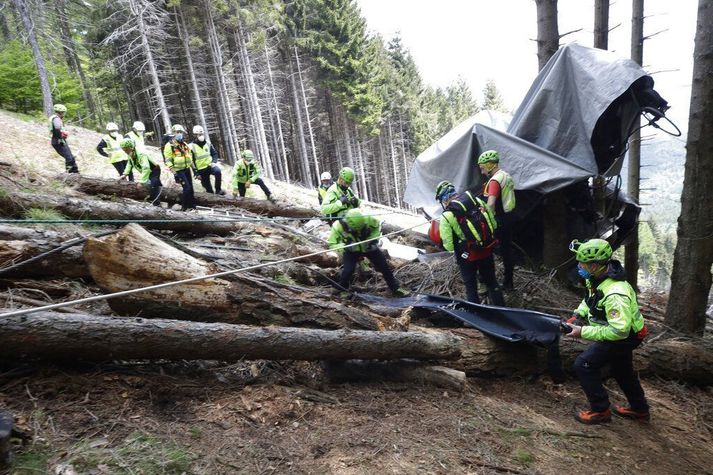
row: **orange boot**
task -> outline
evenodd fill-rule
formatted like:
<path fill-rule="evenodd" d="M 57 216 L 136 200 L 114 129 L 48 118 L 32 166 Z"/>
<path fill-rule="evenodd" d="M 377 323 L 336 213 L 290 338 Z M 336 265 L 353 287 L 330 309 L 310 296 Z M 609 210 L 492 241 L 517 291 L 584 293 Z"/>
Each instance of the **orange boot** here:
<path fill-rule="evenodd" d="M 621 417 L 645 422 L 650 420 L 650 411 L 635 411 L 629 407 L 615 405 L 613 408 L 613 412 L 617 415 Z"/>
<path fill-rule="evenodd" d="M 575 419 L 581 423 L 591 425 L 605 423 L 611 421 L 611 411 L 608 407 L 606 410 L 597 412 L 598 411 L 586 411 L 584 410 L 579 412 L 575 415 Z"/>

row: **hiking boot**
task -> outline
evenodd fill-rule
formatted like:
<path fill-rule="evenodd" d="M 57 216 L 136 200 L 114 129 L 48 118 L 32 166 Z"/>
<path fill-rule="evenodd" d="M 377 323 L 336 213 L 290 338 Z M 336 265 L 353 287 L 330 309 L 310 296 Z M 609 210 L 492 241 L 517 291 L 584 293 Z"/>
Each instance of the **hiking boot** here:
<path fill-rule="evenodd" d="M 604 423 L 611 421 L 611 411 L 608 407 L 606 410 L 598 412 L 596 411 L 581 411 L 575 415 L 575 419 L 580 422 L 584 424 L 592 425 Z"/>
<path fill-rule="evenodd" d="M 221 190 L 217 192 L 218 195 L 225 196 L 226 194 L 227 193 L 223 190 Z"/>
<path fill-rule="evenodd" d="M 276 203 L 276 199 L 273 195 L 269 195 L 268 197 L 267 195 L 267 199 L 272 203 Z"/>
<path fill-rule="evenodd" d="M 405 297 L 409 296 L 411 293 L 409 290 L 402 287 L 398 288 L 392 291 L 393 296 L 402 298 Z"/>
<path fill-rule="evenodd" d="M 620 417 L 645 422 L 650 420 L 650 411 L 636 411 L 628 407 L 616 405 L 613 408 L 613 413 Z"/>

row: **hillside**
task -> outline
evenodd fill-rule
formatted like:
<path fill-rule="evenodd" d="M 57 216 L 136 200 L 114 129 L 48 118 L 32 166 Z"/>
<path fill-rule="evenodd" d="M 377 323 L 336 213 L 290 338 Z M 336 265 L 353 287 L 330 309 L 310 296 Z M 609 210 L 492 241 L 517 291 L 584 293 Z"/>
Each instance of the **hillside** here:
<path fill-rule="evenodd" d="M 645 424 L 619 419 L 598 427 L 582 426 L 573 419 L 574 410 L 585 406 L 584 397 L 575 379 L 556 385 L 540 372 L 496 377 L 469 377 L 463 392 L 416 382 L 331 383 L 320 363 L 263 360 L 232 363 L 213 361 L 107 361 L 100 364 L 71 361 L 0 361 L 0 407 L 10 410 L 25 437 L 9 473 L 101 474 L 366 473 L 525 473 L 529 474 L 590 473 L 710 473 L 713 462 L 713 391 L 651 376 L 641 380 L 652 407 L 652 422 Z M 49 145 L 44 126 L 0 111 L 2 160 L 0 186 L 5 193 L 19 191 L 69 196 L 100 202 L 99 198 L 81 194 L 56 179 L 63 165 Z M 0 279 L 5 310 L 27 306 L 28 300 L 63 301 L 103 293 L 96 283 L 87 278 Z M 549 276 L 517 268 L 516 290 L 507 296 L 511 304 L 570 309 L 579 299 L 577 295 L 556 285 Z M 180 235 L 182 246 L 229 244 L 252 248 L 229 263 L 236 266 L 274 257 L 269 246 L 281 244 L 267 224 L 250 224 L 228 237 L 196 240 Z M 462 294 L 455 266 L 398 263 L 397 278 L 426 292 Z M 71 146 L 79 155 L 79 169 L 96 176 L 114 177 L 114 170 L 93 151 L 100 134 L 71 126 Z M 277 182 L 279 203 L 309 205 L 315 202 L 315 191 Z M 647 318 L 660 322 L 665 301 L 653 294 L 641 297 Z M 261 274 L 287 286 L 304 270 L 281 268 L 273 274 Z M 80 312 L 116 316 L 103 300 L 76 306 Z M 326 301 L 341 303 L 318 278 L 305 277 Z M 381 277 L 361 279 L 358 286 L 371 292 L 384 293 Z M 386 221 L 410 223 L 418 218 L 375 206 L 374 212 L 391 213 Z M 108 227 L 72 225 L 72 234 L 96 233 Z M 607 386 L 616 403 L 624 402 L 618 388 L 611 380 Z M 293 235 L 288 251 L 302 243 Z M 544 366 L 544 354 L 539 352 L 539 366 Z M 125 203 L 112 196 L 103 201 Z M 46 231 L 66 229 L 57 224 Z"/>

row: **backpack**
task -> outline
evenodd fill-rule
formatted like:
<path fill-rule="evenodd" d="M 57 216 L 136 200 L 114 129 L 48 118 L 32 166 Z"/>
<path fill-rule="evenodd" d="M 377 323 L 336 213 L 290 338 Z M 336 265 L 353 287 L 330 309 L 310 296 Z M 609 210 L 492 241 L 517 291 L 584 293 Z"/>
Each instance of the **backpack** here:
<path fill-rule="evenodd" d="M 495 245 L 497 241 L 494 234 L 497 226 L 494 216 L 492 212 L 484 201 L 479 198 L 474 197 L 468 190 L 458 196 L 450 202 L 446 209 L 452 212 L 456 219 L 465 237 L 467 250 L 489 248 Z"/>

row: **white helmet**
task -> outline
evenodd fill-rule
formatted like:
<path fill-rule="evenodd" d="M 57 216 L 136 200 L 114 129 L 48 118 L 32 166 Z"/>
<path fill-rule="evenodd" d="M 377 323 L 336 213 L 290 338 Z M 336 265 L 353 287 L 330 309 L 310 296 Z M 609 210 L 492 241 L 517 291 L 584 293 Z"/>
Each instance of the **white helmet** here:
<path fill-rule="evenodd" d="M 200 135 L 204 134 L 204 130 L 202 126 L 198 125 L 195 125 L 192 130 L 193 134 L 196 135 Z"/>
<path fill-rule="evenodd" d="M 135 121 L 132 126 L 133 129 L 139 132 L 143 132 L 145 131 L 145 127 L 142 121 Z"/>
<path fill-rule="evenodd" d="M 332 180 L 332 177 L 330 173 L 326 171 L 321 174 L 320 179 L 321 181 Z"/>
<path fill-rule="evenodd" d="M 106 131 L 108 132 L 117 131 L 118 133 L 119 128 L 117 124 L 113 122 L 109 122 L 106 126 Z"/>

